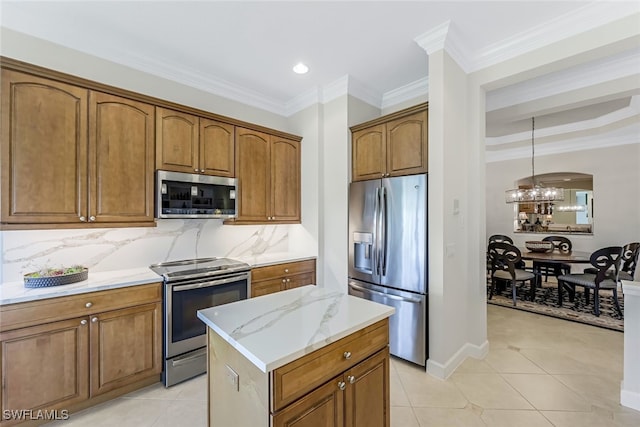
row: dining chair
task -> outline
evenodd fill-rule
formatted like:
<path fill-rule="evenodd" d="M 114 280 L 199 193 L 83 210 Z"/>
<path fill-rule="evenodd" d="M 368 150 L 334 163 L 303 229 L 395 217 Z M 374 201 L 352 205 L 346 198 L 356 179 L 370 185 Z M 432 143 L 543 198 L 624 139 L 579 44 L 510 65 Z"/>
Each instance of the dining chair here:
<path fill-rule="evenodd" d="M 513 305 L 516 306 L 517 288 L 517 283 L 522 282 L 523 286 L 526 281 L 530 281 L 531 285 L 530 295 L 532 301 L 535 296 L 535 280 L 536 276 L 534 273 L 515 267 L 521 260 L 521 253 L 519 249 L 513 245 L 505 242 L 493 242 L 488 245 L 488 256 L 490 260 L 491 270 L 490 274 L 491 282 L 488 299 L 492 299 L 496 285 L 496 280 L 503 280 L 511 283 L 512 291 Z"/>
<path fill-rule="evenodd" d="M 562 274 L 569 274 L 571 270 L 571 265 L 567 263 L 559 263 L 537 262 L 536 263 L 539 268 L 540 272 L 544 274 L 545 278 L 545 282 L 547 283 L 549 274 L 551 274 L 557 277 Z M 568 238 L 561 236 L 548 236 L 542 239 L 542 241 L 552 242 L 554 246 L 554 250 L 563 253 L 567 253 L 572 251 L 572 242 Z"/>
<path fill-rule="evenodd" d="M 621 263 L 618 278 L 619 281 L 624 280 L 634 281 L 635 272 L 640 255 L 640 242 L 632 242 L 634 243 L 629 243 L 623 246 L 623 250 Z M 590 267 L 583 270 L 584 273 L 597 274 L 597 268 Z"/>
<path fill-rule="evenodd" d="M 594 314 L 599 317 L 600 313 L 600 290 L 608 290 L 612 291 L 616 308 L 621 317 L 623 315 L 619 303 L 617 294 L 618 276 L 620 265 L 622 258 L 623 248 L 619 246 L 612 246 L 599 249 L 591 254 L 590 259 L 590 263 L 598 270 L 596 274 L 591 273 L 565 274 L 558 276 L 558 306 L 562 307 L 563 289 L 569 290 L 569 299 L 572 303 L 575 298 L 575 292 L 576 286 L 585 287 L 585 303 L 589 305 L 589 290 L 594 289 Z M 612 269 L 610 274 L 609 269 Z"/>
<path fill-rule="evenodd" d="M 500 242 L 504 242 L 508 243 L 513 244 L 513 240 L 509 236 L 497 234 L 496 234 L 489 237 L 488 243 Z"/>

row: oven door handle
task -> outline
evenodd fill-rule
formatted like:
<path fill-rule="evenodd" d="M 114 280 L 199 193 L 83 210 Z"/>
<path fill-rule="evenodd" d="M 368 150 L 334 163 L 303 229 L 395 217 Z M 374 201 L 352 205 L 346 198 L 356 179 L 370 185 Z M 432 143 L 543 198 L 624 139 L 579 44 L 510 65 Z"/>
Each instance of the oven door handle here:
<path fill-rule="evenodd" d="M 223 279 L 216 280 L 199 283 L 174 286 L 173 285 L 172 290 L 177 292 L 202 288 L 221 285 L 223 284 L 235 282 L 250 278 L 248 274 L 244 274 L 240 275 Z"/>

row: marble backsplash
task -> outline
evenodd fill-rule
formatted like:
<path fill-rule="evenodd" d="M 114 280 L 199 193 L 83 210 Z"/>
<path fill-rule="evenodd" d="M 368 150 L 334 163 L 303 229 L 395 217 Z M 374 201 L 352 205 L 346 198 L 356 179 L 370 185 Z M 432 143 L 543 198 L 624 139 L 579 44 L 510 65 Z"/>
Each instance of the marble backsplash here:
<path fill-rule="evenodd" d="M 252 258 L 285 252 L 302 251 L 311 256 L 315 255 L 311 245 L 290 242 L 290 229 L 299 225 L 223 225 L 221 220 L 158 220 L 157 227 L 123 228 L 38 230 L 4 231 L 0 233 L 0 244 L 2 248 L 0 283 L 22 280 L 23 274 L 46 267 L 68 266 L 78 264 L 85 266 L 94 272 L 143 267 L 159 262 L 200 257 L 225 256 L 235 258 Z M 301 234 L 299 230 L 295 230 L 296 237 Z"/>

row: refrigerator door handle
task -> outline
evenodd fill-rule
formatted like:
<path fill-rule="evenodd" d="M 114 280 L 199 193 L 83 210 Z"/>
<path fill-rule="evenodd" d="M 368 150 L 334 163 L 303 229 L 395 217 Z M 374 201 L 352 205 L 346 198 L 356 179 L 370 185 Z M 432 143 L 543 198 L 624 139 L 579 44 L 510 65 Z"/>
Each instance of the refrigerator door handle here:
<path fill-rule="evenodd" d="M 378 229 L 379 225 L 379 220 L 378 216 L 379 210 L 379 192 L 380 188 L 376 186 L 374 203 L 373 222 L 373 261 L 373 275 L 378 277 L 379 273 L 379 245 L 378 241 L 379 237 Z"/>
<path fill-rule="evenodd" d="M 381 264 L 382 268 L 381 275 L 384 276 L 386 275 L 387 265 L 387 224 L 388 219 L 387 216 L 387 201 L 386 188 L 382 186 L 381 191 L 381 244 L 381 257 L 382 259 Z"/>
<path fill-rule="evenodd" d="M 365 288 L 358 285 L 350 281 L 349 286 L 363 292 L 367 292 L 388 298 L 393 300 L 402 301 L 413 303 L 420 303 L 423 302 L 419 299 L 410 298 L 406 298 L 377 291 Z"/>

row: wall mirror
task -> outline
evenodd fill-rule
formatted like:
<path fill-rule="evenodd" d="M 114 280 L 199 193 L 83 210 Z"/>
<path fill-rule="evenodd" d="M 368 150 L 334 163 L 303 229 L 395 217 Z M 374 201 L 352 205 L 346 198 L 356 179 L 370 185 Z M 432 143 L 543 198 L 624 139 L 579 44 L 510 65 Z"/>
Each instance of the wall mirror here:
<path fill-rule="evenodd" d="M 569 172 L 558 172 L 535 176 L 536 184 L 546 187 L 564 188 L 564 201 L 514 203 L 514 232 L 531 233 L 560 234 L 569 233 L 592 234 L 594 214 L 593 203 L 593 176 L 588 174 Z M 517 183 L 518 188 L 530 188 L 532 184 L 532 177 L 521 178 Z"/>

